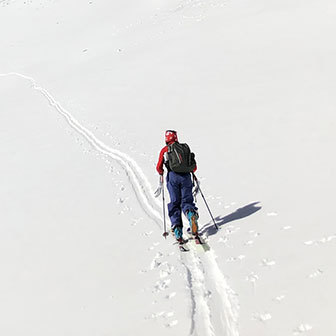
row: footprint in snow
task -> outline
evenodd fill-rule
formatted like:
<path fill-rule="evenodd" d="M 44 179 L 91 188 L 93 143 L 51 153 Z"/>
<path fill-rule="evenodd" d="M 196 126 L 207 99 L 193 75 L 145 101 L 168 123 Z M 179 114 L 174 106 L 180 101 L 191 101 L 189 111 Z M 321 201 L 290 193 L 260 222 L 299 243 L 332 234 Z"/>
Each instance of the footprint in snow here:
<path fill-rule="evenodd" d="M 122 210 L 117 214 L 122 215 L 130 211 L 131 209 L 129 206 L 125 205 Z"/>
<path fill-rule="evenodd" d="M 138 218 L 140 219 L 133 219 L 132 222 L 132 226 L 136 226 L 137 224 L 143 220 L 143 218 Z"/>
<path fill-rule="evenodd" d="M 253 272 L 250 273 L 250 274 L 246 276 L 246 281 L 251 282 L 254 286 L 256 282 L 258 279 L 259 281 L 259 276 Z"/>
<path fill-rule="evenodd" d="M 270 260 L 266 258 L 264 259 L 262 259 L 261 264 L 260 262 L 261 266 L 274 266 L 276 264 L 275 261 Z"/>
<path fill-rule="evenodd" d="M 286 226 L 282 227 L 282 230 L 289 230 L 293 227 L 289 226 Z"/>
<path fill-rule="evenodd" d="M 313 329 L 311 325 L 307 324 L 302 324 L 300 325 L 296 328 L 293 330 L 293 335 L 299 335 L 306 332 L 311 330 Z"/>
<path fill-rule="evenodd" d="M 166 294 L 166 299 L 171 299 L 175 297 L 176 296 L 176 292 L 173 292 L 171 293 L 167 295 Z"/>
<path fill-rule="evenodd" d="M 260 236 L 260 233 L 253 230 L 251 230 L 248 232 L 252 235 L 254 236 L 252 237 L 256 237 Z"/>
<path fill-rule="evenodd" d="M 313 240 L 304 242 L 305 245 L 317 245 L 324 244 L 333 240 L 334 239 L 336 239 L 336 235 L 332 235 L 330 236 L 324 237 L 320 239 L 316 240 Z"/>
<path fill-rule="evenodd" d="M 265 322 L 271 319 L 272 317 L 270 313 L 254 313 L 252 319 L 257 321 L 264 322 Z"/>
<path fill-rule="evenodd" d="M 272 300 L 278 302 L 279 303 L 285 299 L 285 295 L 280 295 L 276 297 Z"/>
<path fill-rule="evenodd" d="M 152 250 L 160 244 L 159 242 L 154 242 L 156 243 L 152 243 L 154 244 L 148 248 L 148 250 Z"/>
<path fill-rule="evenodd" d="M 157 260 L 163 256 L 164 255 L 160 252 L 158 252 L 153 259 L 150 265 L 150 270 L 153 270 L 157 268 L 163 263 Z"/>
<path fill-rule="evenodd" d="M 148 232 L 144 232 L 142 235 L 146 237 L 149 237 L 153 232 L 154 231 L 150 231 Z"/>
<path fill-rule="evenodd" d="M 152 313 L 149 318 L 152 319 L 156 319 L 160 317 L 163 317 L 165 313 L 166 312 L 162 311 L 157 313 Z"/>
<path fill-rule="evenodd" d="M 161 271 L 163 276 L 161 277 L 165 277 L 165 273 L 166 275 L 166 276 L 171 274 L 174 270 L 174 266 L 171 265 L 167 262 L 163 262 L 161 268 L 160 273 L 161 275 Z"/>
<path fill-rule="evenodd" d="M 207 290 L 204 294 L 204 298 L 209 299 L 211 298 L 212 294 L 213 293 L 209 290 Z"/>
<path fill-rule="evenodd" d="M 253 245 L 254 243 L 254 241 L 252 240 L 250 240 L 246 242 L 245 241 L 244 245 L 249 246 Z"/>
<path fill-rule="evenodd" d="M 240 227 L 239 227 L 230 226 L 226 228 L 225 233 L 228 235 L 233 234 L 240 230 Z"/>
<path fill-rule="evenodd" d="M 323 271 L 319 269 L 317 269 L 317 270 L 308 276 L 308 278 L 312 278 L 310 279 L 315 278 L 321 276 L 323 273 Z"/>
<path fill-rule="evenodd" d="M 174 311 L 170 311 L 172 312 L 167 312 L 165 315 L 166 318 L 169 318 L 174 316 L 175 315 Z"/>
<path fill-rule="evenodd" d="M 244 259 L 245 259 L 245 255 L 240 255 L 237 257 L 230 257 L 226 259 L 226 262 L 230 262 L 241 261 Z"/>
<path fill-rule="evenodd" d="M 117 203 L 119 204 L 123 204 L 127 199 L 128 198 L 121 198 L 121 197 L 117 199 Z"/>
<path fill-rule="evenodd" d="M 169 276 L 170 273 L 166 271 L 162 270 L 160 270 L 160 278 L 164 278 L 168 276 Z"/>
<path fill-rule="evenodd" d="M 224 237 L 220 237 L 218 240 L 218 243 L 221 243 L 226 244 L 228 241 L 228 239 L 225 235 Z"/>
<path fill-rule="evenodd" d="M 160 263 L 159 261 L 155 259 L 153 260 L 152 261 L 150 266 L 150 270 L 153 270 L 157 268 L 161 265 L 161 261 Z"/>
<path fill-rule="evenodd" d="M 166 327 L 172 327 L 177 325 L 178 324 L 178 320 L 175 320 L 171 322 L 166 325 Z"/>
<path fill-rule="evenodd" d="M 165 280 L 161 280 L 157 281 L 154 287 L 154 292 L 159 292 L 167 289 L 169 286 L 171 282 L 171 279 L 167 279 Z"/>
<path fill-rule="evenodd" d="M 266 216 L 273 217 L 277 216 L 279 215 L 275 212 L 270 212 L 266 214 L 268 215 Z"/>
<path fill-rule="evenodd" d="M 319 240 L 319 243 L 325 243 L 329 242 L 334 239 L 336 239 L 336 235 L 332 235 L 332 236 L 325 237 Z"/>

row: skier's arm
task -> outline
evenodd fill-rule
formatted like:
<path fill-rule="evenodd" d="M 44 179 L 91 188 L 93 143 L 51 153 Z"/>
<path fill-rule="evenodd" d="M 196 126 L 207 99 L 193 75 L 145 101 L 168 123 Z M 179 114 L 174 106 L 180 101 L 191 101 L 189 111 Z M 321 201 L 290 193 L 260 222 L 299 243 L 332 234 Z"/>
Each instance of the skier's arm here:
<path fill-rule="evenodd" d="M 164 153 L 167 152 L 167 146 L 163 148 L 160 153 L 158 162 L 156 168 L 157 172 L 161 175 L 163 175 L 164 171 L 163 167 L 164 161 Z"/>

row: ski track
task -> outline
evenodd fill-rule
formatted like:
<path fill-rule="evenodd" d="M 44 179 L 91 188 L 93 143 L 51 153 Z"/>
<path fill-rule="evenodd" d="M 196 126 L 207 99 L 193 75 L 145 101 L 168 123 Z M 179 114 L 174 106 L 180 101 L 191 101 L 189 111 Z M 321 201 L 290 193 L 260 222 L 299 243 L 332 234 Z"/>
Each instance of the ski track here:
<path fill-rule="evenodd" d="M 239 336 L 238 325 L 238 303 L 236 295 L 229 286 L 216 261 L 216 256 L 213 249 L 199 255 L 195 250 L 191 249 L 190 252 L 182 254 L 180 260 L 186 271 L 186 280 L 190 289 L 191 303 L 191 320 L 190 335 L 207 336 Z M 11 72 L 4 74 L 0 74 L 0 77 L 13 76 L 21 78 L 30 82 L 33 88 L 41 93 L 48 101 L 51 106 L 65 119 L 69 126 L 82 136 L 97 152 L 118 162 L 124 170 L 139 203 L 144 212 L 161 228 L 162 218 L 159 212 L 162 208 L 159 201 L 155 199 L 153 190 L 148 180 L 142 170 L 133 158 L 119 150 L 111 148 L 95 137 L 93 133 L 81 124 L 45 89 L 37 84 L 33 78 L 16 72 Z"/>
<path fill-rule="evenodd" d="M 147 215 L 153 219 L 160 228 L 161 216 L 157 209 L 154 209 L 150 203 L 155 204 L 158 209 L 159 205 L 153 196 L 153 191 L 147 179 L 141 169 L 135 161 L 123 152 L 111 148 L 95 137 L 93 133 L 82 125 L 66 110 L 59 104 L 47 90 L 37 85 L 34 79 L 25 75 L 18 73 L 12 72 L 7 74 L 0 74 L 0 76 L 9 76 L 13 75 L 29 81 L 34 89 L 40 92 L 48 101 L 50 105 L 56 109 L 59 114 L 63 116 L 68 124 L 72 128 L 78 133 L 82 135 L 97 152 L 113 159 L 121 165 L 125 172 L 130 182 L 140 205 Z"/>
<path fill-rule="evenodd" d="M 191 250 L 188 253 L 182 252 L 182 263 L 187 270 L 188 286 L 190 290 L 192 304 L 191 319 L 191 326 L 190 335 L 197 336 L 215 336 L 214 329 L 211 319 L 212 314 L 208 302 L 208 291 L 205 284 L 205 274 L 206 272 L 195 251 Z"/>

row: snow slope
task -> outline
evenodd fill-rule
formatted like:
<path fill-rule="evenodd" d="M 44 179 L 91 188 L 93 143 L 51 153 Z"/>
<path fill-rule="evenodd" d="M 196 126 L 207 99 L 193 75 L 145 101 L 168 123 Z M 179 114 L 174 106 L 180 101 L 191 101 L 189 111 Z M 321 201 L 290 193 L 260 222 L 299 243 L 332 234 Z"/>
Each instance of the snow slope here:
<path fill-rule="evenodd" d="M 1 53 L 0 58 L 1 203 L 0 246 L 1 269 L 0 286 L 0 333 L 8 335 L 134 335 L 140 332 L 149 335 L 334 335 L 336 328 L 332 318 L 335 276 L 333 257 L 336 235 L 332 224 L 335 159 L 332 154 L 335 140 L 335 46 L 334 42 L 336 5 L 330 0 L 289 1 L 241 0 L 233 1 L 211 0 L 137 1 L 7 0 L 0 2 Z M 158 180 L 155 169 L 158 153 L 163 145 L 163 131 L 169 128 L 178 129 L 180 141 L 187 141 L 196 154 L 202 188 L 221 229 L 216 233 L 202 200 L 198 199 L 201 231 L 209 238 L 210 251 L 181 254 L 171 240 L 162 239 L 161 202 L 152 196 Z"/>

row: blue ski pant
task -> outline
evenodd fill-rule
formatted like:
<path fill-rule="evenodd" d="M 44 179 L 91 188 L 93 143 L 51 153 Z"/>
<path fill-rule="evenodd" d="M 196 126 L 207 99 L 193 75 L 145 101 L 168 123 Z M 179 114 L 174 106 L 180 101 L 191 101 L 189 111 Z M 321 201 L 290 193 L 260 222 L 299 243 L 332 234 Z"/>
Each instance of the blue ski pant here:
<path fill-rule="evenodd" d="M 170 219 L 172 227 L 177 226 L 182 226 L 182 214 L 189 210 L 197 210 L 195 205 L 193 196 L 192 191 L 193 185 L 190 173 L 177 173 L 170 171 L 167 176 L 167 188 L 169 192 L 170 196 L 170 202 L 168 205 L 168 212 Z"/>

